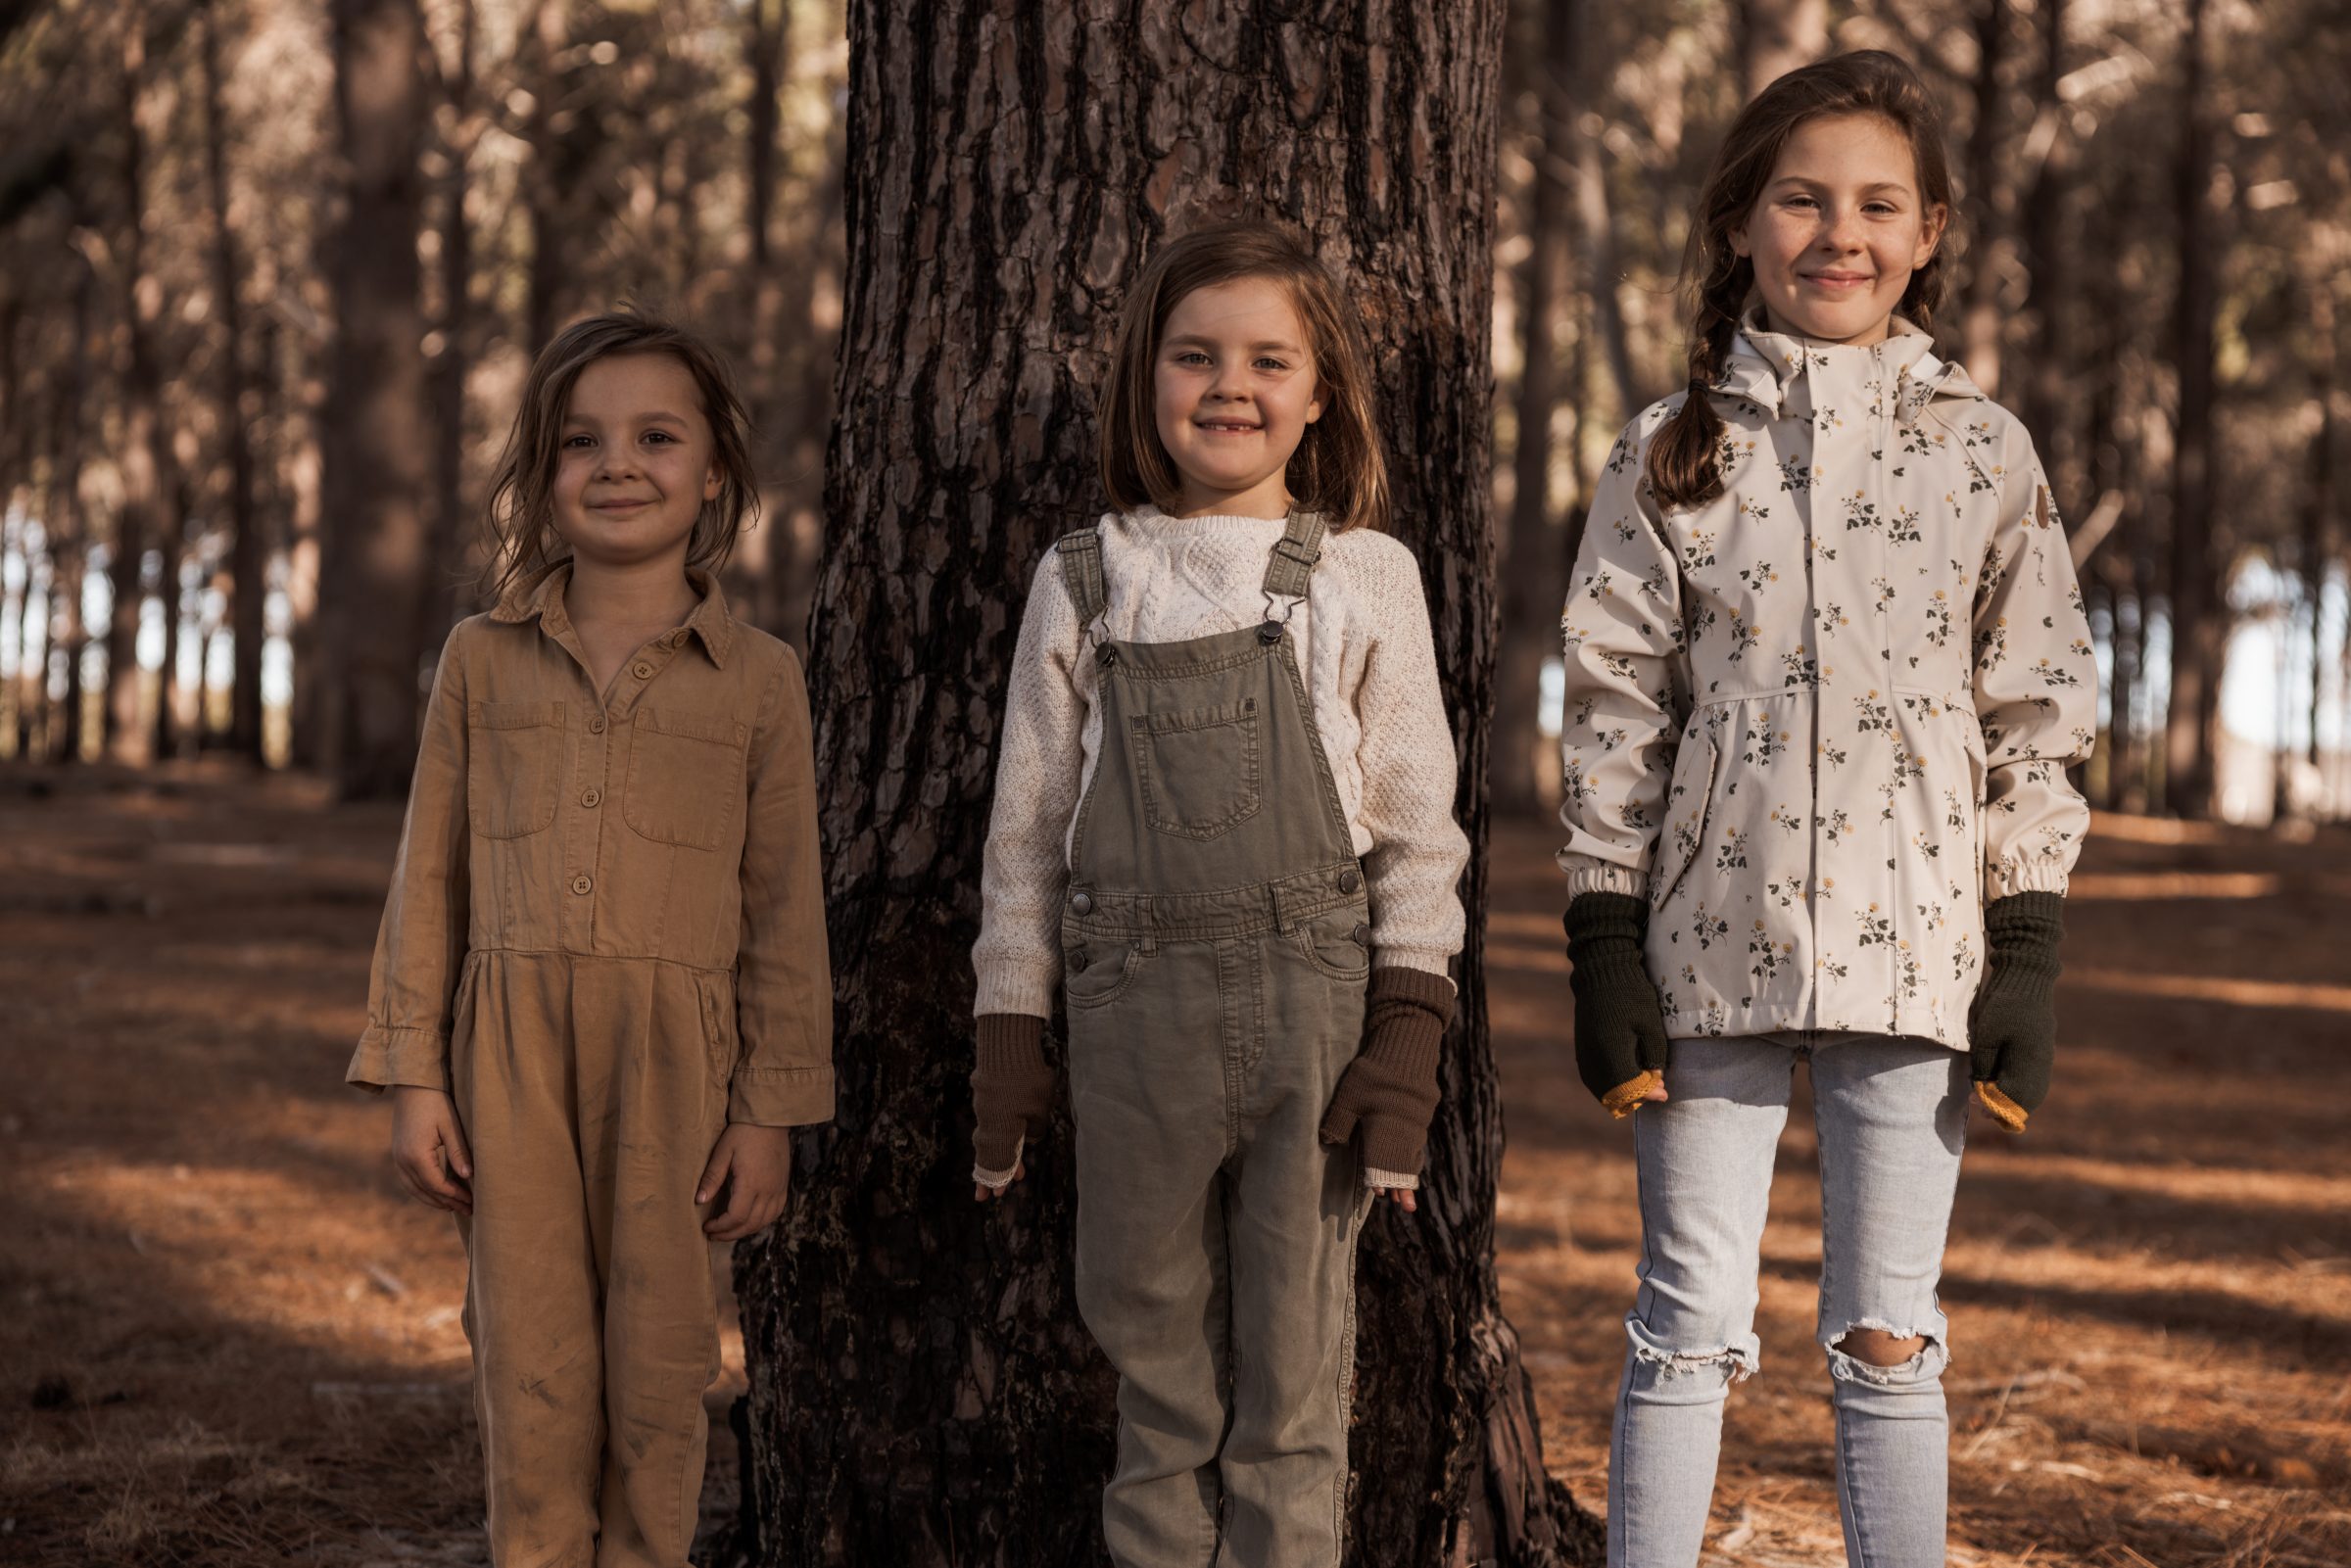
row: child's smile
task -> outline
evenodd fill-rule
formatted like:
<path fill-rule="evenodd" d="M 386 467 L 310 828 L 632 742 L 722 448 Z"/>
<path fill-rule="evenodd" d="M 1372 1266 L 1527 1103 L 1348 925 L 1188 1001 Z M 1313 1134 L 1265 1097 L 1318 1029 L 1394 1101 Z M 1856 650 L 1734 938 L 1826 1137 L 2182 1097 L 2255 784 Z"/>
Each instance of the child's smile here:
<path fill-rule="evenodd" d="M 1835 115 L 1808 119 L 1788 136 L 1765 191 L 1731 242 L 1752 263 L 1757 291 L 1773 327 L 1819 342 L 1866 345 L 1882 341 L 1916 269 L 1932 256 L 1943 228 L 1944 214 L 1921 202 L 1913 154 L 1897 127 L 1874 115 Z"/>
<path fill-rule="evenodd" d="M 1319 419 L 1323 405 L 1306 333 L 1286 289 L 1271 279 L 1250 277 L 1195 289 L 1176 303 L 1164 327 L 1153 379 L 1157 433 L 1180 479 L 1179 515 L 1222 510 L 1276 518 L 1288 509 L 1286 470 L 1308 425 Z"/>
<path fill-rule="evenodd" d="M 556 532 L 585 559 L 611 565 L 633 564 L 684 549 L 704 501 L 717 496 L 721 479 L 712 463 L 713 440 L 692 373 L 672 356 L 635 353 L 601 357 L 581 370 L 566 406 L 553 493 Z"/>

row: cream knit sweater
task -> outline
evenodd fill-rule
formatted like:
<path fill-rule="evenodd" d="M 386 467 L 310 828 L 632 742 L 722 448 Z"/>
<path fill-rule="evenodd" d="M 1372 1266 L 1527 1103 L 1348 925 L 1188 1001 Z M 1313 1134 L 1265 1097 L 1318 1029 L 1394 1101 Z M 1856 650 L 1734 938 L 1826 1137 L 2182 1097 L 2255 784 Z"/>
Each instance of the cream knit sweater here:
<path fill-rule="evenodd" d="M 1439 689 L 1430 623 L 1416 563 L 1405 546 L 1382 534 L 1358 530 L 1325 537 L 1309 596 L 1288 618 L 1314 713 L 1365 873 L 1371 913 L 1373 963 L 1443 974 L 1463 940 L 1463 917 L 1456 887 L 1469 848 L 1454 818 L 1457 758 Z M 1058 553 L 1048 550 L 1034 578 L 1018 641 L 1000 746 L 995 797 L 984 859 L 976 1013 L 1049 1016 L 1061 970 L 1059 926 L 1074 817 L 1095 769 L 1101 738 L 1096 664 L 1083 652 L 1083 631 L 1063 581 Z M 1262 580 L 1282 520 L 1215 515 L 1176 520 L 1146 507 L 1135 514 L 1106 514 L 1100 525 L 1107 603 L 1101 634 L 1119 641 L 1173 641 L 1255 626 L 1267 615 Z"/>

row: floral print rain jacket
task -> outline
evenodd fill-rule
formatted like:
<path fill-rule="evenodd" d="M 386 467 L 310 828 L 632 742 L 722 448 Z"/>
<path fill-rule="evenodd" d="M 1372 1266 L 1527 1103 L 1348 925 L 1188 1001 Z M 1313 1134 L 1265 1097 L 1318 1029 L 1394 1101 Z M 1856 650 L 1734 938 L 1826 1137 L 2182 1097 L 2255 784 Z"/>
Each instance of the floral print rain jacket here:
<path fill-rule="evenodd" d="M 1563 866 L 1571 889 L 1645 894 L 1652 909 L 1645 952 L 1671 1036 L 1843 1030 L 1912 1034 L 1961 1049 L 1984 953 L 1983 903 L 2020 890 L 2063 891 L 2089 817 L 2064 773 L 2093 746 L 2096 669 L 2064 534 L 2027 432 L 1904 320 L 1876 347 L 1821 347 L 1763 330 L 1751 316 L 1711 395 L 1725 427 L 1717 452 L 1725 493 L 1698 508 L 1661 511 L 1644 476 L 1648 446 L 1687 394 L 1648 407 L 1616 443 L 1598 487 L 1561 623 L 1565 654 Z"/>

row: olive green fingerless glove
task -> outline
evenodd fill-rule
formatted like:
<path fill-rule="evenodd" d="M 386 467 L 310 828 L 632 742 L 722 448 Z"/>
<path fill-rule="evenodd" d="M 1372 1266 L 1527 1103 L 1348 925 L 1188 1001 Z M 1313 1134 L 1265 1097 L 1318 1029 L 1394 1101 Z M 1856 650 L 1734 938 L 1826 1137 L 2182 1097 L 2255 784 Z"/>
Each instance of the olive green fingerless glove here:
<path fill-rule="evenodd" d="M 2031 890 L 1996 899 L 1985 910 L 1986 973 L 1969 1011 L 1971 1073 L 1977 1096 L 1988 1112 L 2008 1131 L 2022 1133 L 2029 1116 L 2040 1106 L 2049 1088 L 2056 1036 L 2055 990 L 2060 969 L 2058 950 L 2063 933 L 2061 894 Z"/>
<path fill-rule="evenodd" d="M 1438 1068 L 1441 1040 L 1455 1011 L 1455 989 L 1444 975 L 1399 966 L 1375 969 L 1369 980 L 1361 1051 L 1342 1075 L 1319 1127 L 1325 1143 L 1342 1144 L 1360 1133 L 1360 1153 L 1367 1171 L 1415 1177 L 1423 1162 L 1428 1128 L 1439 1102 Z"/>
<path fill-rule="evenodd" d="M 1643 961 L 1643 944 L 1649 913 L 1646 901 L 1632 895 L 1594 891 L 1573 897 L 1564 918 L 1575 1001 L 1574 1030 L 1577 1065 L 1584 1083 L 1613 1117 L 1621 1118 L 1633 1111 L 1661 1080 L 1667 1058 L 1667 1043 L 1658 996 Z"/>
<path fill-rule="evenodd" d="M 978 1017 L 976 1062 L 970 1078 L 977 1120 L 974 1133 L 975 1178 L 989 1186 L 1001 1186 L 1019 1164 L 1023 1140 L 1042 1130 L 1049 1118 L 1055 1078 L 1040 1047 L 1046 1020 L 1030 1015 L 994 1014 Z"/>

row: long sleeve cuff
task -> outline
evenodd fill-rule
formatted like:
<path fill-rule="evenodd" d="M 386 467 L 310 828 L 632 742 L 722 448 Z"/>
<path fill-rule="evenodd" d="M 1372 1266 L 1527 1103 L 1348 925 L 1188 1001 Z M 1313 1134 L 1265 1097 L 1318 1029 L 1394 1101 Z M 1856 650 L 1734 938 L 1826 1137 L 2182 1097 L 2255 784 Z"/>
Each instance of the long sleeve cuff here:
<path fill-rule="evenodd" d="M 1570 899 L 1585 892 L 1607 892 L 1641 897 L 1646 893 L 1646 877 L 1641 872 L 1611 863 L 1593 860 L 1584 857 L 1563 855 L 1559 858 L 1566 873 Z"/>
<path fill-rule="evenodd" d="M 414 1086 L 449 1092 L 448 1037 L 437 1029 L 370 1023 L 362 1035 L 347 1068 L 346 1082 L 375 1095 L 395 1086 Z"/>
<path fill-rule="evenodd" d="M 979 969 L 974 1017 L 995 1014 L 1017 1014 L 1049 1020 L 1060 978 L 1057 964 L 1049 962 L 1044 964 L 1017 963 L 985 964 Z"/>
<path fill-rule="evenodd" d="M 1987 869 L 1985 896 L 1987 902 L 2021 892 L 2048 892 L 2062 895 L 2068 890 L 2069 867 L 2057 857 L 2042 857 L 2034 859 L 1997 861 Z"/>
<path fill-rule="evenodd" d="M 728 1118 L 730 1123 L 790 1127 L 830 1121 L 835 1113 L 835 1071 L 831 1066 L 796 1069 L 739 1068 L 732 1077 Z"/>

